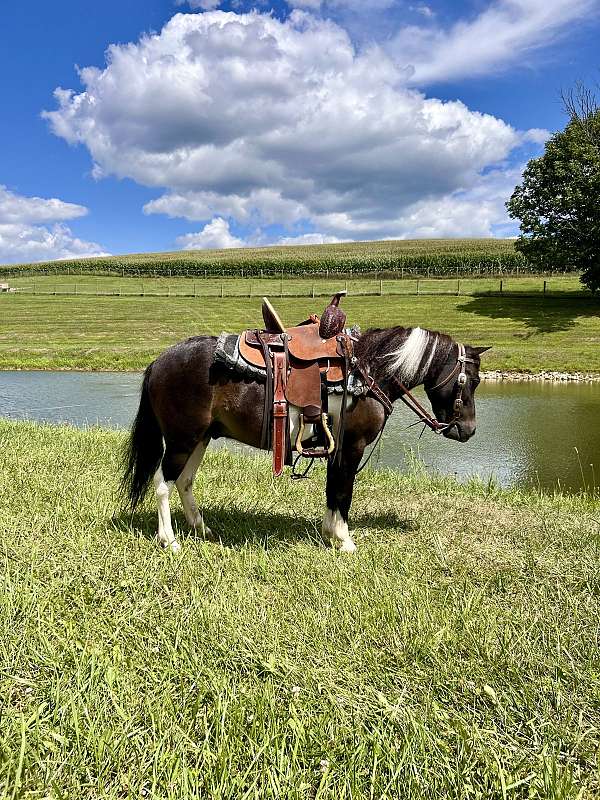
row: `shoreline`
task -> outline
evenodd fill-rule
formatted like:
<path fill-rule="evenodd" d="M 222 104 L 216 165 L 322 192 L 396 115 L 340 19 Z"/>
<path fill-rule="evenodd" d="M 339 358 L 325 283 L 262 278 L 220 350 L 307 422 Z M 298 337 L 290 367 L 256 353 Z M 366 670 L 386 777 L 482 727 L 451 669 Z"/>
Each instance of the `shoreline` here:
<path fill-rule="evenodd" d="M 600 382 L 600 373 L 553 371 L 528 372 L 504 370 L 480 371 L 480 377 L 482 381 L 491 382 L 525 382 L 576 383 L 593 383 Z"/>
<path fill-rule="evenodd" d="M 600 383 L 600 372 L 562 371 L 553 370 L 534 372 L 529 372 L 514 370 L 489 370 L 480 372 L 481 381 L 492 382 L 516 382 L 585 383 Z M 5 372 L 64 372 L 130 374 L 143 373 L 144 368 L 134 369 L 124 369 L 69 367 L 51 367 L 47 368 L 39 367 L 0 367 L 0 373 Z"/>

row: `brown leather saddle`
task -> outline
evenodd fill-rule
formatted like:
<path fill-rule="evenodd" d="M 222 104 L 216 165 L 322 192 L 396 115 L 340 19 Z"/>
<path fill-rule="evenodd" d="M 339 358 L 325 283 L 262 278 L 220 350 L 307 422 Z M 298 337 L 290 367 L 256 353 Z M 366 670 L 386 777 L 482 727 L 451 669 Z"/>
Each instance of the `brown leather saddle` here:
<path fill-rule="evenodd" d="M 263 417 L 262 446 L 273 450 L 273 472 L 277 476 L 282 474 L 288 450 L 288 413 L 290 404 L 300 409 L 300 424 L 294 447 L 298 453 L 309 458 L 327 458 L 332 456 L 341 443 L 349 367 L 353 356 L 353 339 L 343 328 L 343 315 L 340 329 L 328 327 L 332 335 L 322 339 L 320 329 L 320 318 L 315 314 L 297 326 L 286 328 L 268 300 L 264 297 L 262 309 L 265 329 L 244 331 L 240 336 L 239 349 L 241 357 L 255 367 L 266 370 L 265 408 Z M 342 385 L 344 398 L 336 439 L 330 428 L 327 410 L 327 384 Z M 321 442 L 317 447 L 307 447 L 302 445 L 306 424 L 311 424 Z"/>

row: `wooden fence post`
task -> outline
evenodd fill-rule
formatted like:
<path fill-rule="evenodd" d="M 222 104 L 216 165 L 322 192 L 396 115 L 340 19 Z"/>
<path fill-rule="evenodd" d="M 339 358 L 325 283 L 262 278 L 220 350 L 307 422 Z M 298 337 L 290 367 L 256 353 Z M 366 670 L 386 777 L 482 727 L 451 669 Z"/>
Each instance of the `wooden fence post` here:
<path fill-rule="evenodd" d="M 503 281 L 504 280 L 500 279 L 500 288 L 499 286 L 500 294 L 504 293 L 503 292 Z"/>
<path fill-rule="evenodd" d="M 460 279 L 457 279 L 457 296 L 461 295 L 460 294 Z"/>
<path fill-rule="evenodd" d="M 381 278 L 379 281 L 380 286 L 379 289 L 379 293 L 381 297 L 383 294 L 383 282 Z"/>
<path fill-rule="evenodd" d="M 416 294 L 418 295 L 420 294 L 419 279 L 420 278 L 417 278 L 416 283 Z"/>
<path fill-rule="evenodd" d="M 225 297 L 224 296 L 224 286 L 222 281 L 221 283 L 221 298 Z"/>
<path fill-rule="evenodd" d="M 547 282 L 545 279 L 543 282 L 543 291 L 544 297 L 546 294 Z"/>

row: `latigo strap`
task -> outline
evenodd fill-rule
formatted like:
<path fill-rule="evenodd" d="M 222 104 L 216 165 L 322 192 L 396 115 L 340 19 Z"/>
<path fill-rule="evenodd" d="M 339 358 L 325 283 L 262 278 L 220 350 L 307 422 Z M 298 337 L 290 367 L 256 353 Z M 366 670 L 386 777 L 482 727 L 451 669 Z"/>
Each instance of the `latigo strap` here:
<path fill-rule="evenodd" d="M 272 438 L 273 460 L 273 472 L 276 477 L 281 475 L 284 468 L 287 443 L 287 414 L 288 406 L 285 394 L 287 379 L 287 363 L 286 352 L 273 352 L 273 375 L 274 383 L 273 406 L 273 433 Z"/>

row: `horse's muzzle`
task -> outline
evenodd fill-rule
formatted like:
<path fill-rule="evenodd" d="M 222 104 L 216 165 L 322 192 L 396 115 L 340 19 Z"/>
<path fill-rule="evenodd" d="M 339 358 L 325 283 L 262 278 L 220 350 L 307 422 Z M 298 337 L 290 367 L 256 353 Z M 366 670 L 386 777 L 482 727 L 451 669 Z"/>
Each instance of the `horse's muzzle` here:
<path fill-rule="evenodd" d="M 474 424 L 467 424 L 459 422 L 455 422 L 443 431 L 442 435 L 447 438 L 464 443 L 466 442 L 474 435 L 476 428 Z"/>

